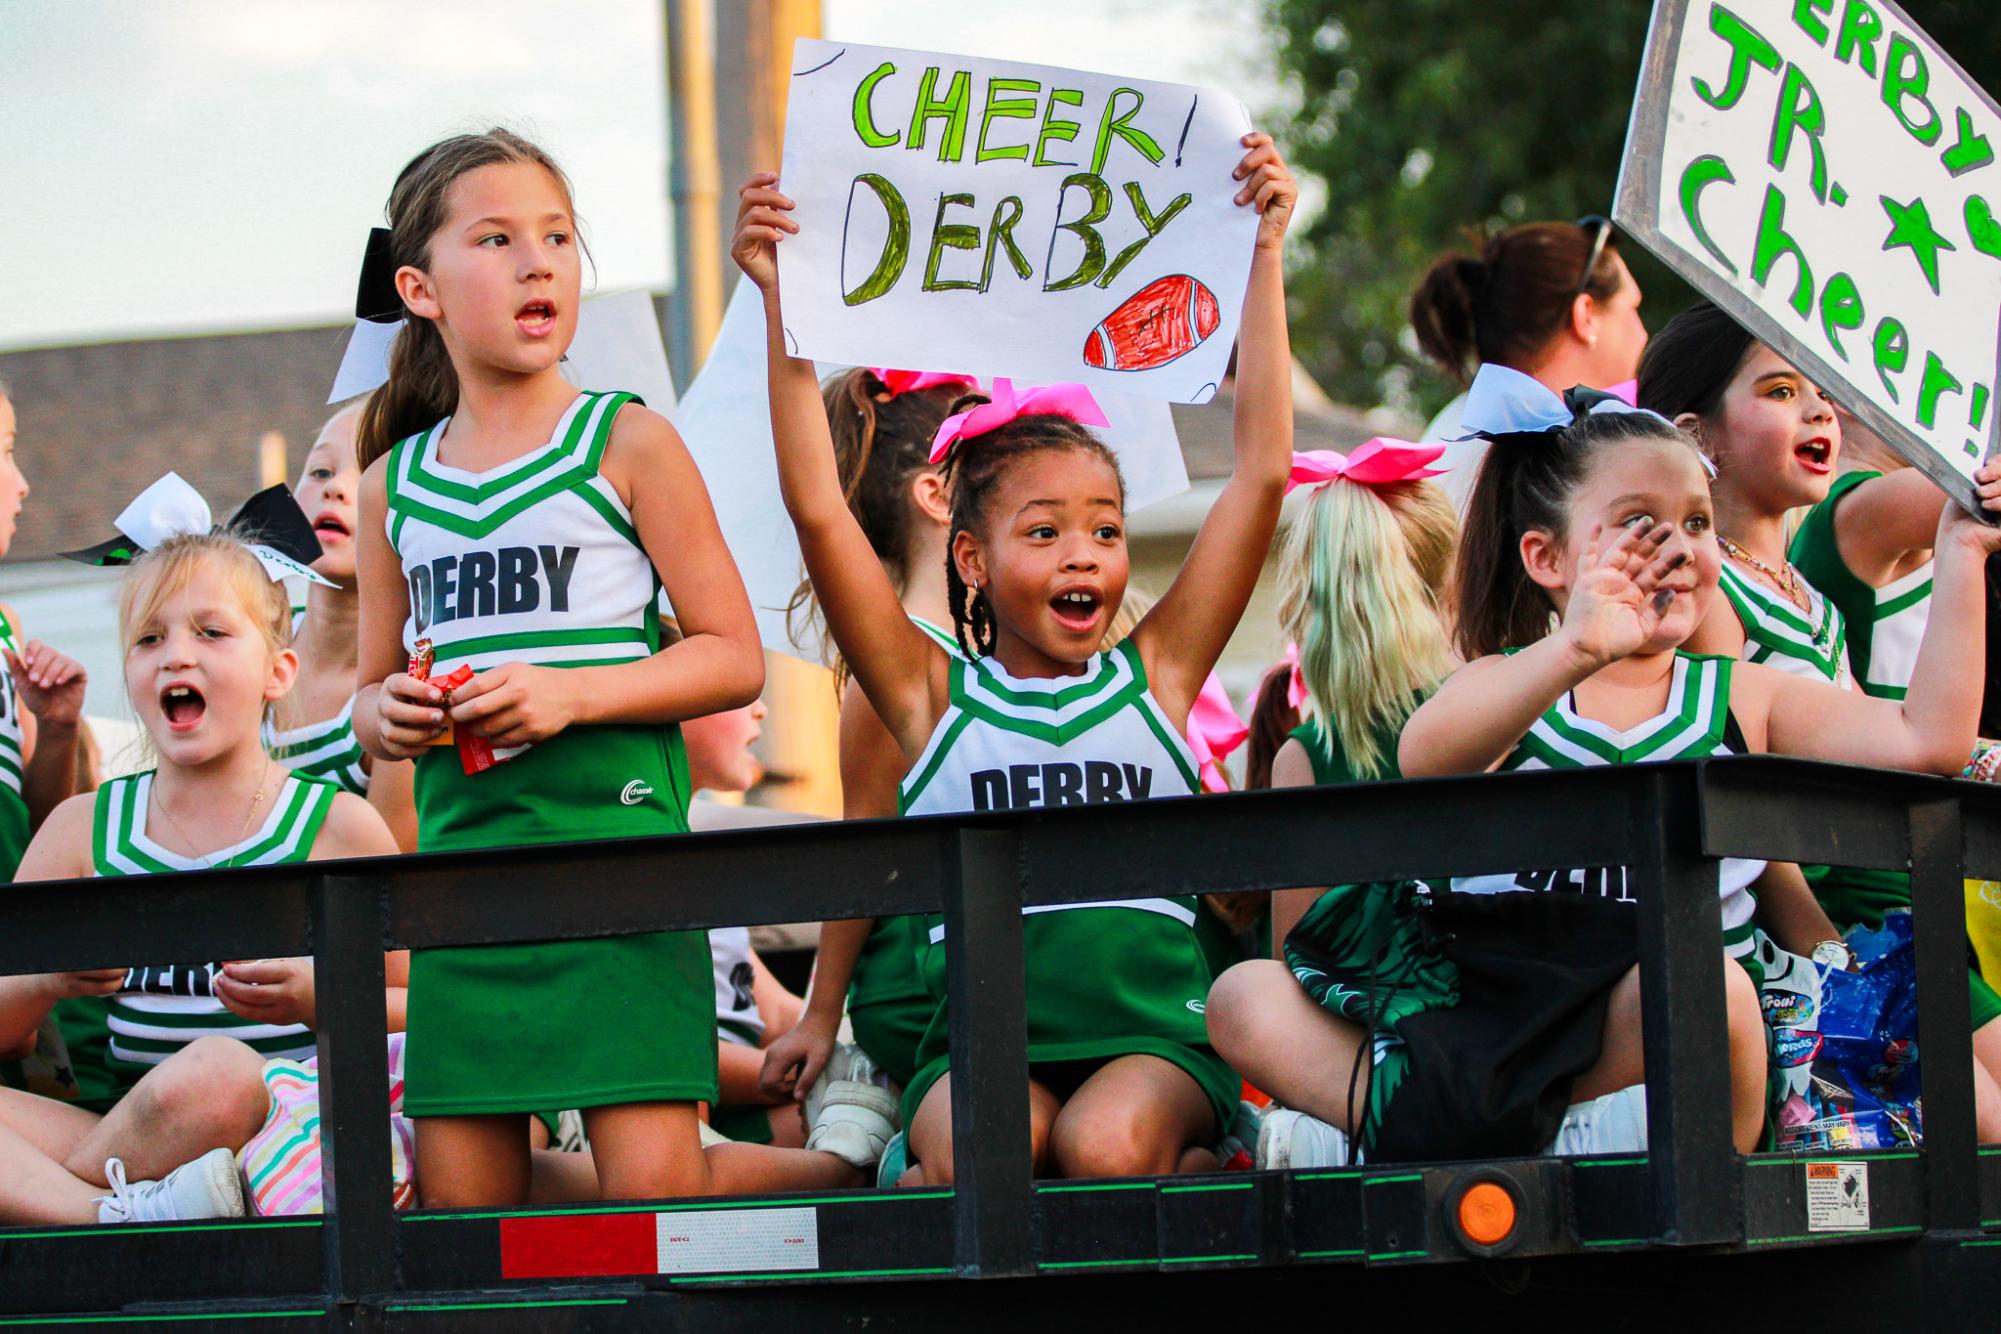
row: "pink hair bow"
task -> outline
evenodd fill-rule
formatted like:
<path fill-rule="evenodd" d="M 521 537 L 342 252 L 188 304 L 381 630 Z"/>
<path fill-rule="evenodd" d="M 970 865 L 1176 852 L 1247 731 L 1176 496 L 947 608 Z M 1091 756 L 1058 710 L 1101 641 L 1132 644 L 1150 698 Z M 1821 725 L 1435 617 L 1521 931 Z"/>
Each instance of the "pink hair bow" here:
<path fill-rule="evenodd" d="M 1418 444 L 1376 436 L 1345 456 L 1335 451 L 1294 452 L 1286 492 L 1301 486 L 1319 486 L 1340 478 L 1368 486 L 1381 486 L 1439 475 L 1444 470 L 1428 467 L 1445 452 L 1444 444 Z"/>
<path fill-rule="evenodd" d="M 1296 711 L 1307 701 L 1308 693 L 1301 668 L 1299 651 L 1297 643 L 1288 643 L 1282 664 L 1288 668 L 1287 702 L 1289 707 Z"/>
<path fill-rule="evenodd" d="M 1211 671 L 1191 708 L 1187 723 L 1187 739 L 1200 771 L 1203 790 L 1213 792 L 1229 791 L 1229 785 L 1219 763 L 1248 738 L 1250 728 L 1237 714 L 1219 678 Z"/>
<path fill-rule="evenodd" d="M 1016 392 L 1010 378 L 998 377 L 992 382 L 991 401 L 946 418 L 936 433 L 929 459 L 934 466 L 945 460 L 956 443 L 996 430 L 1023 415 L 1045 414 L 1063 416 L 1084 425 L 1104 427 L 1110 424 L 1087 387 L 1077 383 L 1062 383 Z"/>
<path fill-rule="evenodd" d="M 903 370 L 869 366 L 868 371 L 883 383 L 892 398 L 903 394 L 943 385 L 961 385 L 972 391 L 978 390 L 976 378 L 965 374 Z"/>

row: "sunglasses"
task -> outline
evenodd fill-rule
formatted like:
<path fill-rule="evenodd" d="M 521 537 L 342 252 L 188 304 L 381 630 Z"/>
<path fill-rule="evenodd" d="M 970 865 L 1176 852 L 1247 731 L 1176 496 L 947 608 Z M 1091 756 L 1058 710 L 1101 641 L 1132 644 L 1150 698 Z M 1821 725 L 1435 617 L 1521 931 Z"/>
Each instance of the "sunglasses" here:
<path fill-rule="evenodd" d="M 1600 215 L 1588 215 L 1577 220 L 1576 226 L 1592 235 L 1592 242 L 1584 265 L 1571 295 L 1572 300 L 1585 293 L 1597 265 L 1612 237 L 1613 225 L 1609 219 Z"/>

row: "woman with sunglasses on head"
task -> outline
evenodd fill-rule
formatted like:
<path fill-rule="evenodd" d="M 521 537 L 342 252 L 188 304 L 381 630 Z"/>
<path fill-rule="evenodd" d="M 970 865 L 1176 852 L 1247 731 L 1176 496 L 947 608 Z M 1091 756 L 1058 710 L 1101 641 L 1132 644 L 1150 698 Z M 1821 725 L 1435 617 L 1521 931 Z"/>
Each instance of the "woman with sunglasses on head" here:
<path fill-rule="evenodd" d="M 1620 254 L 1613 225 L 1601 216 L 1573 222 L 1539 222 L 1517 226 L 1487 238 L 1477 254 L 1455 251 L 1437 256 L 1412 295 L 1408 314 L 1420 348 L 1464 386 L 1481 364 L 1495 363 L 1528 374 L 1559 394 L 1575 385 L 1618 386 L 1633 379 L 1648 336 L 1638 312 L 1643 294 Z M 1441 460 L 1443 487 L 1462 511 L 1487 442 L 1472 439 L 1452 444 Z M 1450 441 L 1459 436 L 1463 394 L 1443 409 L 1422 434 L 1425 441 Z"/>

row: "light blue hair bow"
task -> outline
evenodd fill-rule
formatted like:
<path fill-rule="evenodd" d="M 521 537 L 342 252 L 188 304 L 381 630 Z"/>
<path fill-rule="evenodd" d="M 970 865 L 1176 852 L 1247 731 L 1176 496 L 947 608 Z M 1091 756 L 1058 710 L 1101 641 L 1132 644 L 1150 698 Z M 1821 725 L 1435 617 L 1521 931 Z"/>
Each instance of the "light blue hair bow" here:
<path fill-rule="evenodd" d="M 1607 390 L 1578 385 L 1559 395 L 1538 380 L 1511 368 L 1488 362 L 1480 368 L 1468 392 L 1461 418 L 1464 433 L 1453 438 L 1457 441 L 1537 434 L 1566 428 L 1587 415 L 1606 413 L 1639 414 L 1666 421 L 1660 414 L 1633 406 L 1630 384 Z"/>

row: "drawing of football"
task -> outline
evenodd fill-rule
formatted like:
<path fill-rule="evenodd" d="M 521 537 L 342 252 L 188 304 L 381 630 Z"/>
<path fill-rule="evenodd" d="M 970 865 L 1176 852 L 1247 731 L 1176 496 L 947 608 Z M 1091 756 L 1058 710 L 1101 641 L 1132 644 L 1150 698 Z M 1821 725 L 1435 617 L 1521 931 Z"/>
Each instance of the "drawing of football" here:
<path fill-rule="evenodd" d="M 1146 285 L 1107 316 L 1087 335 L 1082 359 L 1090 366 L 1117 371 L 1142 371 L 1165 365 L 1200 345 L 1220 325 L 1216 296 L 1202 282 L 1184 274 L 1162 277 Z"/>

